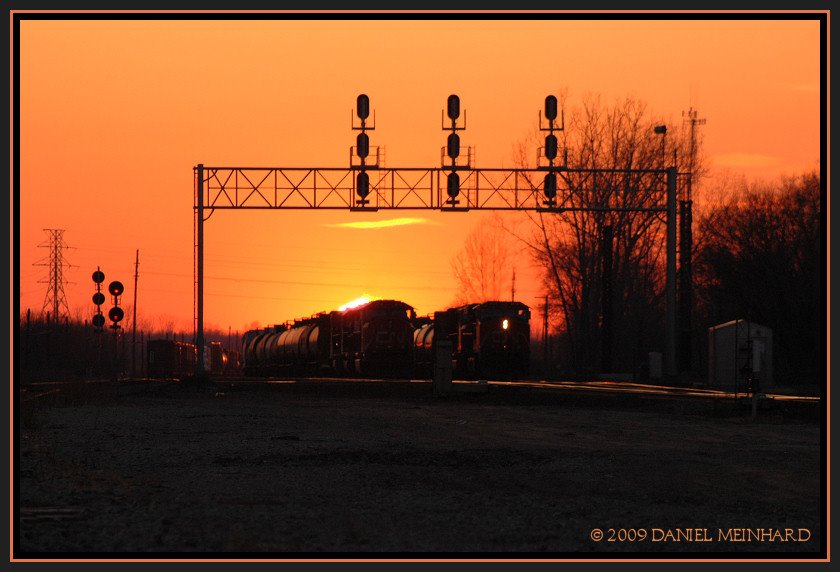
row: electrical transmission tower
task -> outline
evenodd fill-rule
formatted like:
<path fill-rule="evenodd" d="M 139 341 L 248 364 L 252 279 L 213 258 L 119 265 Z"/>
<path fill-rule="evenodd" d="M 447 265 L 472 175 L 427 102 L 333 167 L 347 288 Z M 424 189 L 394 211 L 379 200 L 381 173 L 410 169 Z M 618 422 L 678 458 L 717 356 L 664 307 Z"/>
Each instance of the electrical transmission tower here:
<path fill-rule="evenodd" d="M 50 254 L 45 258 L 34 264 L 34 266 L 49 266 L 49 276 L 38 282 L 48 284 L 43 307 L 42 313 L 49 312 L 56 322 L 69 315 L 69 310 L 64 289 L 65 282 L 63 270 L 72 267 L 65 258 L 64 251 L 67 247 L 64 242 L 63 235 L 64 229 L 43 229 L 49 236 L 49 241 L 39 245 L 40 248 L 50 248 Z"/>

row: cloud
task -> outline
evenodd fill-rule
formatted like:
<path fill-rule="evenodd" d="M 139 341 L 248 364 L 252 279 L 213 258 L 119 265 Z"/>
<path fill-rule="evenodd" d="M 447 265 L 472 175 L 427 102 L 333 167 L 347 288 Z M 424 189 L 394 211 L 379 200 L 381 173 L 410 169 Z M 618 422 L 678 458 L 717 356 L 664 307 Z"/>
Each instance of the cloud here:
<path fill-rule="evenodd" d="M 424 224 L 431 225 L 439 225 L 440 223 L 423 218 L 402 217 L 404 218 L 399 218 L 377 221 L 358 221 L 342 223 L 325 224 L 324 226 L 334 228 L 370 229 L 376 229 L 400 226 Z"/>
<path fill-rule="evenodd" d="M 744 168 L 757 167 L 768 167 L 776 165 L 780 161 L 776 157 L 758 154 L 738 153 L 728 153 L 712 157 L 712 161 L 719 166 Z"/>

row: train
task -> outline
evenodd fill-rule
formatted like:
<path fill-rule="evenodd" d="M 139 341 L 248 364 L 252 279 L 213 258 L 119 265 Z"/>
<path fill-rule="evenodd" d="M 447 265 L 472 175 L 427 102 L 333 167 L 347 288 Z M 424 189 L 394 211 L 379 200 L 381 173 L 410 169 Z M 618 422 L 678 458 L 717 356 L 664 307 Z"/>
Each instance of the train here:
<path fill-rule="evenodd" d="M 245 333 L 242 339 L 243 370 L 246 376 L 266 377 L 312 376 L 406 378 L 410 377 L 429 378 L 433 375 L 435 339 L 450 342 L 453 375 L 459 378 L 510 379 L 526 377 L 529 373 L 530 355 L 530 309 L 521 302 L 492 301 L 458 306 L 419 318 L 412 306 L 397 300 L 377 300 L 343 311 L 337 310 Z"/>
<path fill-rule="evenodd" d="M 420 320 L 414 334 L 414 362 L 417 376 L 429 377 L 433 374 L 434 358 L 433 352 L 435 340 L 448 341 L 452 348 L 452 370 L 455 377 L 466 379 L 520 379 L 530 374 L 530 309 L 521 302 L 490 301 L 481 303 L 463 305 L 434 313 L 434 317 Z"/>
<path fill-rule="evenodd" d="M 412 360 L 412 331 L 416 316 L 414 308 L 404 302 L 393 300 L 376 300 L 349 309 L 321 313 L 311 317 L 259 330 L 248 331 L 243 336 L 243 369 L 247 376 L 351 376 L 405 377 L 411 374 Z"/>
<path fill-rule="evenodd" d="M 529 376 L 530 354 L 530 309 L 521 302 L 490 301 L 453 307 L 425 316 L 417 316 L 415 309 L 405 302 L 394 300 L 375 300 L 349 309 L 326 312 L 269 327 L 246 331 L 241 340 L 241 351 L 225 349 L 220 342 L 212 342 L 205 349 L 204 371 L 215 376 L 245 375 L 251 377 L 326 377 L 429 378 L 433 376 L 436 341 L 447 341 L 451 346 L 451 363 L 453 376 L 460 379 L 521 379 Z M 182 378 L 195 374 L 197 353 L 195 344 L 168 340 L 150 340 L 147 345 L 148 376 L 152 378 Z"/>

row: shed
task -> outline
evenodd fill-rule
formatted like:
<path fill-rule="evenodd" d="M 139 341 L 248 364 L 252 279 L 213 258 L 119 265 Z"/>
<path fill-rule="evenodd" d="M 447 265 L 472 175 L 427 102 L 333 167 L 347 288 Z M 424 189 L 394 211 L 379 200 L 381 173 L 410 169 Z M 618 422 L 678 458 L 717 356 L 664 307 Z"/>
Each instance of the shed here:
<path fill-rule="evenodd" d="M 766 391 L 773 382 L 772 339 L 772 330 L 768 327 L 744 320 L 738 319 L 708 328 L 708 382 L 710 386 L 738 393 L 751 393 L 751 379 L 759 392 Z"/>

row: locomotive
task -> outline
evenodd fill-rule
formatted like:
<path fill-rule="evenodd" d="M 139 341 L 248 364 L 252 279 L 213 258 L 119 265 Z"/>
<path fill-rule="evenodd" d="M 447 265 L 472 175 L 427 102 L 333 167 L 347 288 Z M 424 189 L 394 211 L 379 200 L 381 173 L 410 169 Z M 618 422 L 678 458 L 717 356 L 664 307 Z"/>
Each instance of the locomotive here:
<path fill-rule="evenodd" d="M 261 330 L 251 330 L 243 336 L 243 365 L 245 374 L 253 376 L 288 376 L 295 375 L 318 376 L 359 376 L 404 377 L 411 373 L 413 324 L 416 318 L 414 308 L 403 302 L 394 300 L 376 300 L 347 310 L 326 312 L 307 318 Z"/>
<path fill-rule="evenodd" d="M 414 353 L 415 375 L 426 377 L 432 376 L 434 340 L 451 341 L 453 376 L 465 378 L 506 379 L 527 376 L 529 372 L 530 356 L 530 310 L 525 304 L 518 302 L 489 301 L 482 303 L 465 305 L 434 313 L 434 318 L 422 318 L 417 321 L 414 333 Z"/>

